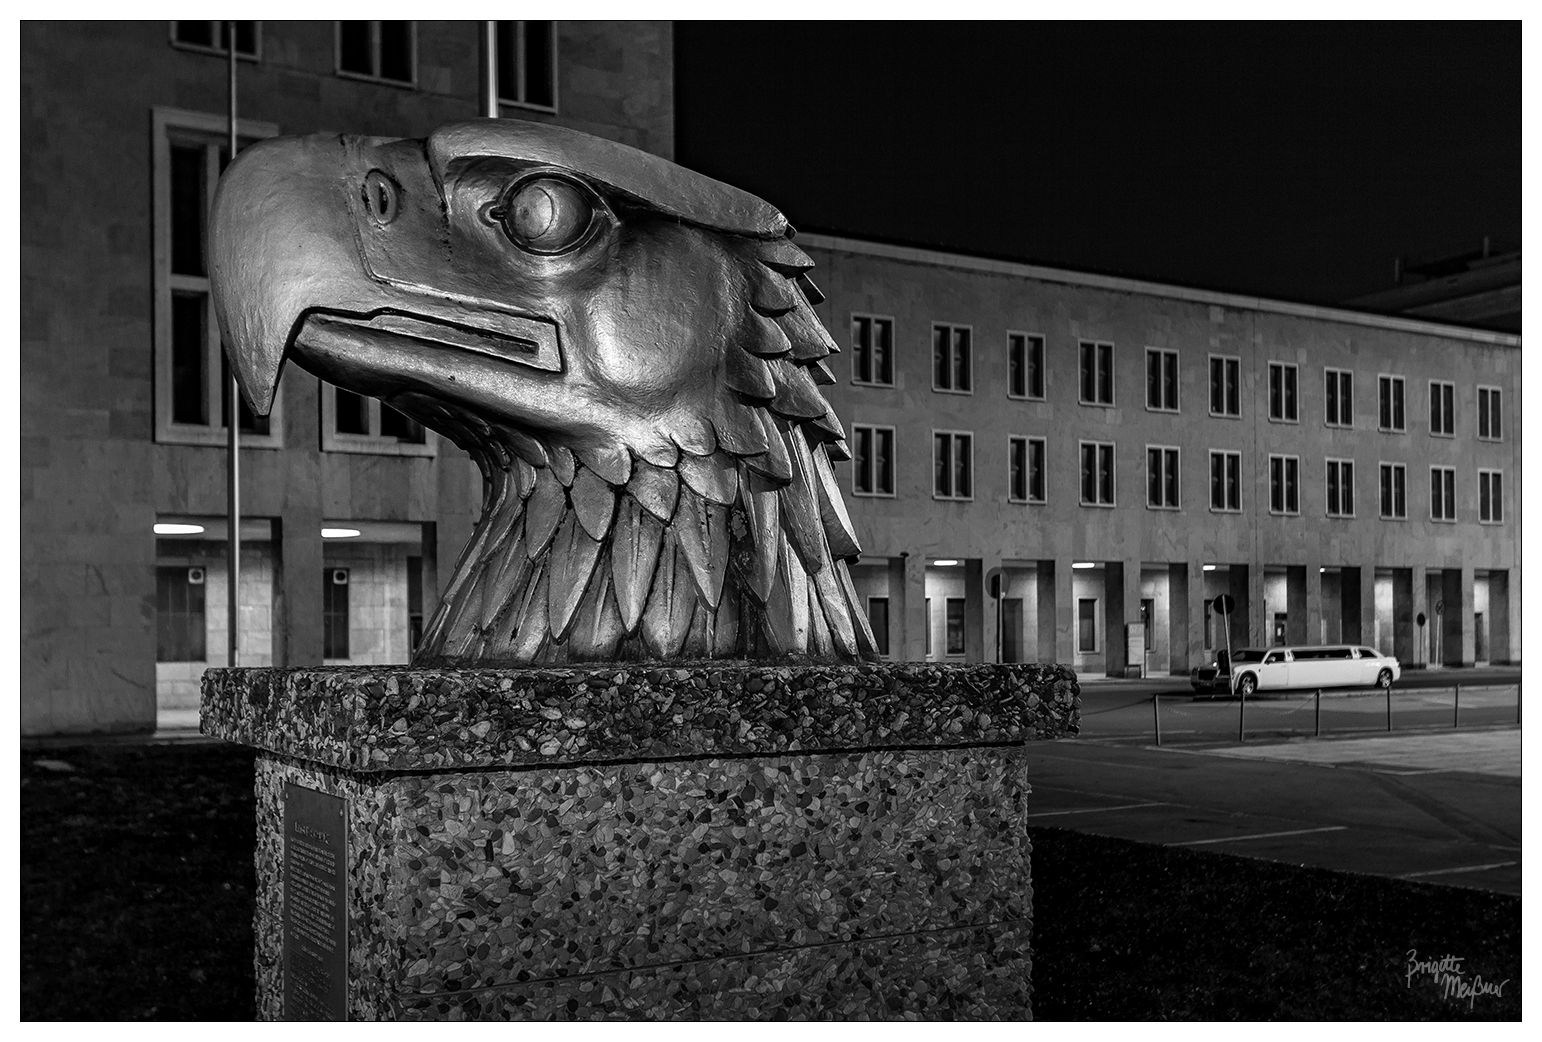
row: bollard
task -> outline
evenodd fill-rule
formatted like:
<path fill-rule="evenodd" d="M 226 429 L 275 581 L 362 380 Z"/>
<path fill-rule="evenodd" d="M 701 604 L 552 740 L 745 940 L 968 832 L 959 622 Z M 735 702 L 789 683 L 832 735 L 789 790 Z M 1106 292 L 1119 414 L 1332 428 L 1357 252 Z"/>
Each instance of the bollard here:
<path fill-rule="evenodd" d="M 1154 726 L 1157 747 L 1161 747 L 1161 736 L 1159 710 L 1159 694 L 1153 694 L 1152 699 L 1153 708 Z"/>
<path fill-rule="evenodd" d="M 1238 691 L 1239 697 L 1239 742 L 1245 741 L 1244 733 L 1245 717 L 1245 703 L 1246 697 L 1245 692 L 1240 687 Z"/>
<path fill-rule="evenodd" d="M 1391 687 L 1389 685 L 1386 690 L 1386 730 L 1391 733 L 1392 727 Z"/>
<path fill-rule="evenodd" d="M 1319 687 L 1315 692 L 1314 725 L 1314 736 L 1320 737 L 1321 731 L 1320 725 L 1321 717 L 1321 699 L 1322 691 Z"/>
<path fill-rule="evenodd" d="M 1453 727 L 1459 727 L 1460 698 L 1461 688 L 1459 683 L 1454 686 L 1454 704 Z"/>

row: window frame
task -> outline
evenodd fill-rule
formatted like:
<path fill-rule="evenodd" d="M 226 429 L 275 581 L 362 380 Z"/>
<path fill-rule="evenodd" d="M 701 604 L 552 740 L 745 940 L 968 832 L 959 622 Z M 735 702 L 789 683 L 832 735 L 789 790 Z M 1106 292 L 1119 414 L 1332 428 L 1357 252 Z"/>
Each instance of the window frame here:
<path fill-rule="evenodd" d="M 1210 502 L 1210 510 L 1214 513 L 1240 514 L 1242 510 L 1242 502 L 1241 450 L 1223 450 L 1209 449 L 1211 493 Z M 1214 470 L 1217 457 L 1222 460 L 1222 481 L 1224 497 L 1227 476 L 1225 472 L 1227 458 L 1235 458 L 1237 473 L 1235 486 L 1237 506 L 1216 506 L 1214 496 Z"/>
<path fill-rule="evenodd" d="M 1182 511 L 1182 495 L 1181 478 L 1182 474 L 1181 447 L 1148 443 L 1145 447 L 1147 501 L 1146 505 L 1148 510 Z M 1161 484 L 1164 494 L 1167 487 L 1167 476 L 1166 469 L 1170 459 L 1175 472 L 1172 483 L 1177 499 L 1174 503 L 1152 503 L 1150 495 L 1151 485 L 1151 455 L 1154 450 L 1161 453 L 1162 467 Z"/>
<path fill-rule="evenodd" d="M 933 480 L 932 499 L 948 502 L 971 502 L 975 499 L 974 464 L 973 450 L 974 432 L 967 430 L 957 430 L 932 428 L 931 435 L 933 454 L 932 472 Z M 955 491 L 946 495 L 938 493 L 936 476 L 938 443 L 938 436 L 945 436 L 949 438 L 949 474 L 951 483 L 957 468 L 957 446 L 959 437 L 968 438 L 968 450 L 967 471 L 970 488 L 968 495 L 958 495 Z"/>
<path fill-rule="evenodd" d="M 367 426 L 372 433 L 363 435 L 336 431 L 336 392 L 340 388 L 325 381 L 318 380 L 321 398 L 320 419 L 320 449 L 325 452 L 334 452 L 411 457 L 436 457 L 438 453 L 438 435 L 424 424 L 424 443 L 405 442 L 380 435 L 382 401 L 362 394 L 367 410 Z"/>
<path fill-rule="evenodd" d="M 1180 353 L 1177 349 L 1146 346 L 1145 350 L 1147 382 L 1146 411 L 1178 415 L 1181 411 L 1181 368 Z M 1161 384 L 1165 383 L 1165 364 L 1168 357 L 1172 359 L 1173 377 L 1172 390 L 1174 399 L 1170 406 L 1165 404 L 1153 405 L 1150 377 L 1151 358 L 1154 354 L 1159 358 L 1158 393 L 1161 393 Z"/>
<path fill-rule="evenodd" d="M 1044 334 L 1018 330 L 1007 330 L 1008 368 L 1007 393 L 1008 399 L 1024 401 L 1047 401 L 1048 380 L 1047 365 L 1047 342 Z M 1022 338 L 1024 356 L 1023 363 L 1025 393 L 1017 394 L 1013 392 L 1011 378 L 1011 360 L 1014 338 Z M 1031 354 L 1030 345 L 1036 344 L 1038 356 L 1039 393 L 1035 394 L 1027 375 L 1027 363 Z"/>
<path fill-rule="evenodd" d="M 367 21 L 370 26 L 370 44 L 372 65 L 377 72 L 369 74 L 343 69 L 341 63 L 341 20 L 334 20 L 334 76 L 357 81 L 414 90 L 418 89 L 420 56 L 417 20 L 385 19 L 347 21 Z M 378 71 L 382 65 L 380 25 L 382 21 L 407 21 L 409 28 L 409 39 L 411 75 L 410 81 L 384 77 Z"/>
<path fill-rule="evenodd" d="M 1429 518 L 1432 522 L 1443 523 L 1456 523 L 1457 519 L 1455 497 L 1455 468 L 1441 465 L 1431 465 L 1429 469 L 1431 480 L 1431 488 Z M 1437 498 L 1433 492 L 1433 479 L 1437 473 L 1442 475 L 1442 493 L 1437 504 Z M 1448 514 L 1444 511 L 1438 516 L 1435 511 L 1437 505 L 1450 509 Z"/>
<path fill-rule="evenodd" d="M 189 20 L 170 20 L 168 24 L 169 43 L 172 47 L 191 53 L 220 57 L 228 59 L 229 53 L 228 48 L 190 43 L 177 39 L 177 27 L 180 22 Z M 237 60 L 255 63 L 262 63 L 262 31 L 263 21 L 252 19 L 255 50 L 249 53 L 236 49 Z M 209 20 L 211 26 L 221 24 L 224 20 Z M 214 30 L 213 35 L 217 40 L 222 30 Z"/>
<path fill-rule="evenodd" d="M 1445 400 L 1449 400 L 1450 408 L 1443 418 L 1446 422 L 1448 430 L 1436 430 L 1432 422 L 1429 433 L 1431 437 L 1455 438 L 1455 381 L 1439 380 L 1428 380 L 1431 398 L 1429 402 L 1431 414 L 1435 411 L 1435 391 L 1438 387 L 1443 390 L 1441 409 L 1444 413 Z"/>
<path fill-rule="evenodd" d="M 1338 429 L 1351 429 L 1355 428 L 1353 399 L 1354 395 L 1354 370 L 1324 366 L 1324 427 Z M 1327 380 L 1330 375 L 1337 377 L 1334 397 L 1338 404 L 1338 419 L 1333 421 L 1327 419 L 1328 396 L 1327 391 Z M 1347 399 L 1348 422 L 1343 422 L 1343 416 L 1346 411 L 1344 388 L 1346 376 L 1348 380 L 1349 392 Z"/>
<path fill-rule="evenodd" d="M 1378 431 L 1385 433 L 1396 433 L 1401 434 L 1407 432 L 1407 406 L 1406 379 L 1402 375 L 1386 373 L 1377 373 L 1378 389 Z M 1382 399 L 1388 388 L 1396 388 L 1396 395 L 1392 402 L 1391 419 L 1395 421 L 1400 407 L 1403 414 L 1403 425 L 1382 426 Z"/>
<path fill-rule="evenodd" d="M 1328 457 L 1325 461 L 1324 480 L 1325 504 L 1325 516 L 1334 519 L 1352 519 L 1356 518 L 1357 498 L 1355 491 L 1355 462 L 1352 458 Z M 1329 493 L 1329 476 L 1336 468 L 1338 472 L 1339 498 L 1338 508 L 1334 509 Z M 1344 478 L 1346 467 L 1349 479 L 1347 483 L 1349 506 L 1349 511 L 1343 510 L 1346 485 Z"/>
<path fill-rule="evenodd" d="M 1102 628 L 1099 624 L 1099 598 L 1093 597 L 1079 597 L 1077 601 L 1077 641 L 1076 654 L 1091 655 L 1099 654 L 1102 648 L 1102 643 L 1099 639 Z M 1082 646 L 1080 638 L 1081 632 L 1082 610 L 1081 606 L 1088 603 L 1092 604 L 1090 634 L 1092 639 L 1090 648 Z"/>
<path fill-rule="evenodd" d="M 1009 435 L 1007 469 L 1008 499 L 1010 503 L 1029 505 L 1044 505 L 1047 499 L 1047 454 L 1045 438 L 1025 435 Z M 1024 460 L 1023 475 L 1025 496 L 1021 498 L 1016 496 L 1012 481 L 1013 455 L 1014 448 L 1017 443 L 1023 444 Z M 1038 447 L 1040 486 L 1036 497 L 1033 478 L 1034 468 L 1034 446 Z"/>
<path fill-rule="evenodd" d="M 1089 339 L 1078 339 L 1078 377 L 1077 384 L 1079 405 L 1103 408 L 1117 408 L 1117 370 L 1114 342 Z M 1085 384 L 1083 358 L 1087 347 L 1093 348 L 1093 358 L 1092 377 L 1094 398 L 1082 397 Z M 1099 355 L 1103 349 L 1107 349 L 1108 361 L 1108 399 L 1104 400 L 1097 396 L 1102 392 L 1098 379 L 1098 367 Z"/>
<path fill-rule="evenodd" d="M 1078 443 L 1078 489 L 1080 506 L 1104 509 L 1114 509 L 1118 506 L 1117 491 L 1117 447 L 1115 442 L 1080 439 Z M 1099 450 L 1108 448 L 1110 499 L 1105 502 L 1101 500 L 1087 500 L 1083 495 L 1085 488 L 1082 478 L 1084 453 L 1089 446 Z M 1095 481 L 1101 494 L 1102 478 L 1102 455 L 1100 451 L 1095 453 Z"/>
<path fill-rule="evenodd" d="M 172 273 L 171 149 L 179 141 L 196 142 L 205 148 L 206 206 L 212 201 L 212 189 L 217 180 L 219 147 L 228 138 L 227 116 L 161 106 L 152 107 L 152 343 L 154 370 L 154 439 L 155 443 L 225 447 L 228 437 L 226 426 L 218 421 L 224 395 L 220 361 L 223 351 L 208 277 Z M 201 425 L 173 421 L 173 297 L 178 293 L 203 293 L 208 300 L 205 317 L 205 374 L 210 422 Z M 269 433 L 240 432 L 242 448 L 283 449 L 284 397 L 282 385 L 276 389 L 268 421 Z M 278 125 L 263 121 L 237 119 L 238 137 L 259 140 L 279 136 Z M 232 411 L 239 424 L 239 407 L 232 401 Z"/>
<path fill-rule="evenodd" d="M 892 425 L 853 422 L 852 427 L 852 435 L 848 442 L 852 449 L 852 495 L 865 498 L 896 498 L 897 472 L 898 468 L 895 456 L 897 448 L 897 428 Z M 889 471 L 890 487 L 888 491 L 878 490 L 876 481 L 874 491 L 863 491 L 859 488 L 858 481 L 860 474 L 860 458 L 856 447 L 858 443 L 857 433 L 860 429 L 872 432 L 876 438 L 877 432 L 887 432 L 889 436 Z"/>
<path fill-rule="evenodd" d="M 1268 455 L 1268 478 L 1270 486 L 1269 505 L 1269 513 L 1274 516 L 1288 517 L 1301 515 L 1300 456 L 1291 454 L 1272 453 Z M 1281 460 L 1281 507 L 1276 509 L 1274 491 L 1274 460 Z M 1290 464 L 1294 464 L 1295 476 L 1294 486 L 1295 502 L 1293 509 L 1289 501 L 1290 484 L 1289 480 Z"/>
<path fill-rule="evenodd" d="M 1299 373 L 1299 363 L 1272 360 L 1267 363 L 1269 378 L 1269 385 L 1267 389 L 1269 401 L 1267 412 L 1269 422 L 1291 424 L 1299 424 L 1301 399 Z M 1294 385 L 1294 407 L 1293 414 L 1289 416 L 1284 415 L 1285 393 L 1285 378 L 1287 369 Z M 1274 415 L 1273 391 L 1274 377 L 1276 371 L 1280 372 L 1281 386 L 1281 416 Z"/>
<path fill-rule="evenodd" d="M 498 78 L 498 105 L 511 106 L 551 114 L 557 114 L 560 106 L 559 39 L 558 20 L 550 20 L 551 29 L 550 66 L 552 71 L 551 86 L 552 104 L 548 106 L 506 95 L 503 77 Z M 524 44 L 526 20 L 511 20 L 515 27 L 515 68 L 522 70 L 526 52 Z M 525 89 L 525 76 L 516 73 L 517 91 L 523 93 Z M 416 50 L 414 50 L 414 68 L 416 72 Z"/>
<path fill-rule="evenodd" d="M 895 321 L 893 316 L 862 312 L 850 312 L 852 364 L 851 383 L 856 386 L 894 388 Z M 857 324 L 859 320 L 867 320 L 870 333 L 868 350 L 871 354 L 873 335 L 879 323 L 888 325 L 889 339 L 886 358 L 889 380 L 862 380 L 859 375 L 859 359 L 863 353 L 859 348 L 856 335 Z"/>
<path fill-rule="evenodd" d="M 1478 481 L 1479 523 L 1487 525 L 1503 525 L 1505 520 L 1503 502 L 1504 480 L 1503 471 L 1496 468 L 1478 468 Z M 1484 501 L 1485 485 L 1491 486 L 1487 489 L 1489 505 L 1489 517 L 1484 517 Z M 1497 497 L 1493 486 L 1496 482 L 1498 486 Z"/>
<path fill-rule="evenodd" d="M 968 616 L 967 597 L 944 597 L 943 657 L 951 659 L 960 659 L 967 656 L 968 640 Z M 954 652 L 952 643 L 953 629 L 951 616 L 954 605 L 958 605 L 960 616 L 959 623 L 960 649 Z"/>
<path fill-rule="evenodd" d="M 1207 354 L 1207 406 L 1211 417 L 1217 418 L 1242 419 L 1242 372 L 1240 355 L 1228 355 L 1211 352 Z M 1227 403 L 1225 380 L 1228 361 L 1234 365 L 1236 381 L 1235 388 L 1236 412 L 1224 411 L 1224 407 Z M 1223 410 L 1217 412 L 1214 407 L 1214 382 L 1215 366 L 1217 361 L 1221 362 L 1222 383 L 1221 387 Z"/>
<path fill-rule="evenodd" d="M 934 320 L 931 324 L 931 372 L 933 392 L 960 395 L 973 395 L 974 371 L 973 360 L 973 325 Z M 948 368 L 949 380 L 952 381 L 957 371 L 957 332 L 964 331 L 966 346 L 965 350 L 966 366 L 969 386 L 962 389 L 950 386 L 940 386 L 937 382 L 936 352 L 937 348 L 937 332 L 942 329 L 948 330 Z"/>
<path fill-rule="evenodd" d="M 1503 442 L 1503 436 L 1503 389 L 1495 385 L 1480 385 L 1476 387 L 1477 393 L 1475 399 L 1475 425 L 1478 440 L 1488 442 Z M 1490 433 L 1483 434 L 1483 420 L 1484 412 L 1482 402 L 1485 392 L 1489 395 L 1488 415 Z M 1499 421 L 1495 421 L 1495 406 L 1496 398 L 1498 403 Z M 1499 430 L 1498 434 L 1492 433 L 1496 425 Z"/>
<path fill-rule="evenodd" d="M 891 600 L 887 594 L 882 596 L 871 595 L 866 598 L 866 608 L 869 625 L 873 632 L 875 643 L 875 649 L 878 653 L 880 658 L 886 660 L 891 658 L 891 650 L 889 636 Z M 885 624 L 882 628 L 873 624 L 873 605 L 877 602 L 881 602 L 884 607 Z"/>
<path fill-rule="evenodd" d="M 1378 461 L 1378 515 L 1380 520 L 1389 520 L 1406 521 L 1408 517 L 1407 504 L 1408 496 L 1407 463 L 1391 461 Z M 1400 472 L 1402 476 L 1402 512 L 1388 512 L 1383 492 L 1390 492 L 1394 501 L 1392 505 L 1396 507 L 1396 477 Z M 1383 483 L 1387 477 L 1391 478 L 1390 482 Z"/>

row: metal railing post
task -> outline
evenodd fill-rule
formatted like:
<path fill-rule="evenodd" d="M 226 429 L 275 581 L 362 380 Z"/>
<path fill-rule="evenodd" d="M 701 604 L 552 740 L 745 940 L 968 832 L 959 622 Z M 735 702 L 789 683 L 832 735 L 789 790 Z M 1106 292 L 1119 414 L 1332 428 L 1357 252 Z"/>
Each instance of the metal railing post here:
<path fill-rule="evenodd" d="M 1459 727 L 1460 700 L 1461 684 L 1457 683 L 1454 687 L 1454 704 L 1453 727 Z"/>
<path fill-rule="evenodd" d="M 1245 741 L 1244 733 L 1245 723 L 1245 709 L 1246 691 L 1239 687 L 1239 724 L 1238 741 L 1241 742 Z"/>
<path fill-rule="evenodd" d="M 1386 688 L 1386 730 L 1391 733 L 1392 727 L 1391 685 Z"/>
<path fill-rule="evenodd" d="M 1314 736 L 1320 737 L 1321 731 L 1321 701 L 1322 691 L 1319 687 L 1315 692 L 1314 721 Z"/>
<path fill-rule="evenodd" d="M 1152 699 L 1155 736 L 1157 746 L 1161 747 L 1161 735 L 1159 709 L 1159 694 L 1153 694 Z"/>

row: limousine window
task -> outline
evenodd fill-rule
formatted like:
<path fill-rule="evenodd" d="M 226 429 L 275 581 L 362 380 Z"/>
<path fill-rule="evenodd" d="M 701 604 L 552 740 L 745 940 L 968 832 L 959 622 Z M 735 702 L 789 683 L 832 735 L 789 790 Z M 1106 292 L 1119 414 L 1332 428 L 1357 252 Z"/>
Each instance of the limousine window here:
<path fill-rule="evenodd" d="M 1262 661 L 1262 664 L 1276 664 L 1286 661 L 1286 657 L 1284 652 L 1277 651 L 1268 653 Z"/>
<path fill-rule="evenodd" d="M 1232 656 L 1232 663 L 1258 663 L 1263 661 L 1264 657 L 1264 652 L 1259 650 L 1249 649 L 1239 649 Z"/>
<path fill-rule="evenodd" d="M 1358 657 L 1364 659 L 1371 659 L 1381 657 L 1379 653 L 1372 649 L 1361 646 L 1358 650 Z"/>

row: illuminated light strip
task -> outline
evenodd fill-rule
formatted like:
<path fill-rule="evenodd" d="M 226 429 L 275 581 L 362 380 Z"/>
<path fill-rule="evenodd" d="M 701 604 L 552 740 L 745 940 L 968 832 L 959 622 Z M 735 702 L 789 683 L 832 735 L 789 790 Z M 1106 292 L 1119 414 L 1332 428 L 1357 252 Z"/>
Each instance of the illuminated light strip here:
<path fill-rule="evenodd" d="M 1203 845 L 1308 834 L 1345 830 L 1348 826 L 1328 826 L 1317 828 L 1284 831 L 1256 834 L 1184 841 L 1164 844 L 1168 846 L 1182 846 Z"/>
<path fill-rule="evenodd" d="M 1519 861 L 1507 861 L 1495 863 L 1424 871 L 1402 874 L 1396 878 L 1409 879 L 1431 876 L 1475 872 L 1517 865 Z"/>
<path fill-rule="evenodd" d="M 1041 812 L 1025 815 L 1025 817 L 1032 818 L 1090 813 L 1108 811 L 1113 811 L 1170 805 L 1162 802 L 1148 802 L 1142 803 L 1104 807 L 1086 808 L 1045 812 Z"/>

